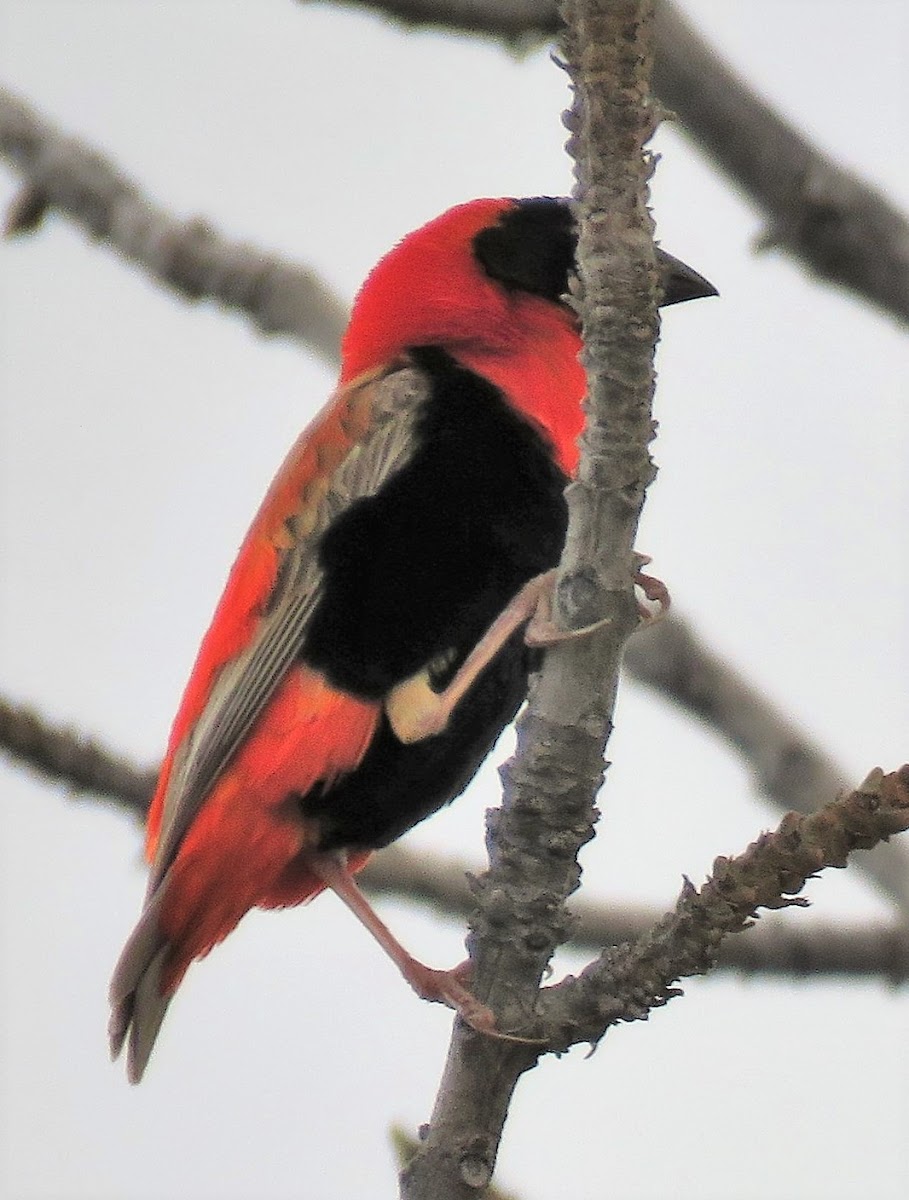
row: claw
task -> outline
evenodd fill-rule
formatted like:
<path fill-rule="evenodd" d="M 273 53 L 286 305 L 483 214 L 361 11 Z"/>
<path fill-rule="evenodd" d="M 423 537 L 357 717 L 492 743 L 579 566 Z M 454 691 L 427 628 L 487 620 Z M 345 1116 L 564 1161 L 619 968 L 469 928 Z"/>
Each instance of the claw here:
<path fill-rule="evenodd" d="M 526 646 L 543 648 L 590 634 L 610 623 L 612 619 L 608 617 L 578 629 L 565 629 L 555 623 L 552 618 L 553 601 L 557 571 L 552 571 L 539 578 L 541 584 L 533 613 L 525 628 L 524 639 Z"/>
<path fill-rule="evenodd" d="M 479 1033 L 502 1040 L 530 1045 L 543 1045 L 542 1040 L 502 1032 L 497 1028 L 495 1015 L 489 1007 L 478 1000 L 465 985 L 471 975 L 471 964 L 468 960 L 449 970 L 438 970 L 413 959 L 402 967 L 402 973 L 415 992 L 424 1000 L 442 1003 L 453 1009 L 466 1024 Z"/>
<path fill-rule="evenodd" d="M 671 596 L 665 583 L 656 577 L 643 573 L 640 568 L 652 562 L 651 556 L 635 553 L 635 566 L 634 583 L 643 593 L 646 599 L 657 606 L 655 611 L 639 600 L 638 607 L 642 627 L 653 624 L 663 619 L 668 613 L 671 603 Z"/>
<path fill-rule="evenodd" d="M 599 630 L 612 622 L 612 617 L 605 617 L 591 624 L 575 629 L 566 630 L 557 625 L 550 617 L 542 616 L 536 613 L 526 627 L 524 641 L 530 647 L 546 647 L 565 641 L 587 636 Z"/>
<path fill-rule="evenodd" d="M 357 885 L 344 852 L 332 853 L 314 853 L 307 858 L 311 869 L 335 893 L 372 935 L 396 965 L 405 979 L 422 999 L 442 1003 L 456 1011 L 466 1024 L 480 1033 L 503 1040 L 532 1045 L 544 1045 L 541 1040 L 501 1032 L 496 1027 L 495 1016 L 491 1009 L 476 998 L 465 984 L 470 980 L 472 963 L 468 960 L 449 970 L 440 970 L 429 967 L 417 960 L 405 949 L 375 912 Z"/>
<path fill-rule="evenodd" d="M 535 610 L 525 629 L 525 643 L 532 647 L 545 647 L 579 637 L 584 637 L 599 630 L 611 622 L 611 618 L 607 617 L 577 629 L 566 630 L 557 625 L 552 619 L 555 572 L 550 572 L 551 581 L 540 590 Z M 665 617 L 670 608 L 671 598 L 668 588 L 660 579 L 642 572 L 641 568 L 652 561 L 650 556 L 636 552 L 634 556 L 635 573 L 633 577 L 635 586 L 640 589 L 646 600 L 657 608 L 655 610 L 639 599 L 638 608 L 642 627 L 655 623 Z"/>

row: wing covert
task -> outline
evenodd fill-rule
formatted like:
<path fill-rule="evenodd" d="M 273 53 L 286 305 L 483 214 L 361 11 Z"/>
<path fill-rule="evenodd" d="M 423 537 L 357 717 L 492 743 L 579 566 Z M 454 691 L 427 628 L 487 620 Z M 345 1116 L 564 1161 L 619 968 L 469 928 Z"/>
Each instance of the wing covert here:
<path fill-rule="evenodd" d="M 409 461 L 415 445 L 415 426 L 429 387 L 425 374 L 407 363 L 380 374 L 359 379 L 337 392 L 319 421 L 302 435 L 276 477 L 246 539 L 192 675 L 177 720 L 154 806 L 161 805 L 160 826 L 148 891 L 153 892 L 176 855 L 179 844 L 211 788 L 303 648 L 311 615 L 320 599 L 322 573 L 317 556 L 321 538 L 337 517 L 358 499 L 373 495 Z M 209 640 L 230 647 L 233 631 L 222 626 L 230 615 L 229 592 L 243 592 L 246 574 L 261 573 L 263 553 L 270 552 L 270 583 L 255 615 L 253 633 L 241 650 L 213 663 L 204 654 Z M 211 676 L 198 712 L 187 712 L 200 670 Z"/>

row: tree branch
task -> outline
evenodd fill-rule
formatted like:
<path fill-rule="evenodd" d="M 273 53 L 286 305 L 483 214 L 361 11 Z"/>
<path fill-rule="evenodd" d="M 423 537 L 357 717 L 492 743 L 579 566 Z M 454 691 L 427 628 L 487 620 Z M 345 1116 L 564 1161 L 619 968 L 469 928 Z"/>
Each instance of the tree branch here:
<path fill-rule="evenodd" d="M 558 0 L 335 0 L 338 7 L 364 8 L 376 11 L 407 28 L 427 27 L 488 36 L 519 46 L 541 42 L 555 36 L 562 28 Z M 324 3 L 324 0 L 299 0 L 301 4 Z"/>
<path fill-rule="evenodd" d="M 658 281 L 647 197 L 652 161 L 644 149 L 656 122 L 647 91 L 652 61 L 652 4 L 645 0 L 571 0 L 567 5 L 566 59 L 575 89 L 575 107 L 565 118 L 576 163 L 579 230 L 577 305 L 583 321 L 589 395 L 578 477 L 568 490 L 569 526 L 557 590 L 557 614 L 566 625 L 577 628 L 604 616 L 609 620 L 600 633 L 551 647 L 518 727 L 518 753 L 503 770 L 503 804 L 489 816 L 490 872 L 475 884 L 477 905 L 469 943 L 474 961 L 474 991 L 498 1014 L 502 1030 L 522 1031 L 533 1018 L 540 980 L 555 947 L 566 939 L 571 922 L 564 902 L 580 881 L 576 853 L 593 834 L 594 798 L 602 777 L 623 644 L 639 621 L 632 587 L 634 541 L 646 487 L 655 473 L 647 448 L 652 436 L 653 353 L 658 332 Z M 409 1200 L 464 1200 L 487 1188 L 511 1098 L 520 1075 L 537 1061 L 539 1046 L 483 1036 L 456 1021 L 445 1072 L 425 1140 L 402 1175 L 402 1196 Z"/>
<path fill-rule="evenodd" d="M 51 781 L 60 782 L 77 791 L 87 791 L 106 798 L 143 819 L 157 779 L 157 770 L 141 770 L 125 758 L 118 756 L 96 741 L 65 727 L 52 724 L 32 710 L 0 697 L 0 748 Z"/>
<path fill-rule="evenodd" d="M 808 924 L 791 922 L 783 916 L 771 916 L 752 927 L 745 937 L 728 939 L 718 948 L 716 969 L 734 970 L 746 976 L 816 979 L 823 976 L 856 977 L 882 976 L 896 986 L 909 981 L 909 931 L 903 924 L 875 925 L 866 923 Z M 423 903 L 446 915 L 469 918 L 475 906 L 467 878 L 476 873 L 463 863 L 394 845 L 378 853 L 359 878 L 369 892 L 394 894 L 411 902 Z M 638 940 L 662 918 L 661 910 L 625 904 L 606 903 L 580 898 L 571 902 L 571 931 L 565 947 L 574 950 L 592 950 Z"/>
<path fill-rule="evenodd" d="M 897 985 L 909 981 L 909 932 L 903 926 L 840 925 L 804 928 L 772 918 L 755 927 L 745 938 L 729 940 L 720 949 L 717 966 L 752 975 L 777 975 L 796 978 L 821 976 L 883 976 Z M 142 770 L 96 741 L 65 727 L 54 725 L 33 711 L 0 698 L 0 748 L 53 783 L 59 783 L 74 790 L 101 796 L 143 821 L 156 780 L 157 769 Z M 392 894 L 411 902 L 427 904 L 440 914 L 467 919 L 475 907 L 467 876 L 477 873 L 462 862 L 409 850 L 397 843 L 378 853 L 360 877 L 365 888 L 374 894 Z M 571 948 L 593 950 L 641 937 L 661 916 L 656 910 L 579 900 L 572 903 Z"/>
<path fill-rule="evenodd" d="M 0 154 L 23 178 L 23 187 L 7 216 L 6 231 L 10 236 L 36 230 L 48 209 L 58 209 L 94 239 L 105 243 L 157 280 L 189 300 L 213 299 L 223 306 L 244 312 L 264 334 L 290 334 L 329 362 L 337 362 L 339 340 L 346 322 L 346 307 L 311 270 L 245 244 L 228 241 L 200 217 L 182 222 L 144 196 L 139 186 L 92 146 L 65 135 L 11 93 L 0 89 Z"/>
<path fill-rule="evenodd" d="M 881 193 L 816 149 L 810 142 L 733 72 L 672 3 L 663 3 L 658 22 L 660 45 L 654 84 L 664 102 L 678 112 L 689 132 L 720 168 L 766 211 L 770 223 L 759 244 L 787 250 L 819 278 L 845 287 L 904 322 L 909 322 L 909 221 Z"/>
<path fill-rule="evenodd" d="M 749 974 L 795 977 L 882 975 L 895 984 L 909 981 L 909 932 L 902 926 L 797 927 L 772 918 L 755 927 L 748 937 L 724 943 L 716 965 Z M 0 698 L 0 749 L 49 780 L 80 792 L 100 795 L 142 821 L 157 778 L 157 769 L 141 769 L 97 742 L 65 727 L 52 724 L 32 710 Z M 365 888 L 374 894 L 392 894 L 411 902 L 427 904 L 440 914 L 467 919 L 475 908 L 467 877 L 477 872 L 461 862 L 407 849 L 397 843 L 378 853 L 360 877 Z M 659 911 L 578 900 L 573 903 L 570 948 L 592 950 L 639 938 L 659 919 Z"/>
<path fill-rule="evenodd" d="M 623 662 L 632 677 L 652 688 L 721 734 L 739 753 L 754 773 L 756 784 L 767 799 L 782 812 L 792 809 L 805 813 L 813 811 L 823 799 L 851 790 L 851 781 L 842 768 L 760 692 L 706 646 L 683 619 L 675 616 L 646 629 L 630 641 Z M 909 848 L 903 842 L 878 845 L 873 854 L 862 857 L 862 870 L 899 906 L 904 918 L 909 917 Z"/>
<path fill-rule="evenodd" d="M 909 764 L 887 775 L 875 768 L 857 790 L 808 816 L 789 813 L 775 832 L 762 835 L 740 857 L 716 859 L 713 875 L 698 892 L 688 880 L 675 909 L 634 945 L 619 946 L 606 951 L 577 978 L 569 978 L 543 992 L 539 1007 L 549 1051 L 560 1053 L 581 1041 L 595 1045 L 613 1023 L 647 1018 L 651 1011 L 681 993 L 673 985 L 681 978 L 706 973 L 714 964 L 721 939 L 748 927 L 760 908 L 776 909 L 793 905 L 804 906 L 808 901 L 797 897 L 805 882 L 825 867 L 845 867 L 849 854 L 909 828 Z"/>
<path fill-rule="evenodd" d="M 759 245 L 783 248 L 819 278 L 848 289 L 903 322 L 909 322 L 909 220 L 882 193 L 822 153 L 729 67 L 670 0 L 657 2 L 655 92 L 679 116 L 686 129 L 712 159 L 767 214 L 769 225 Z M 422 25 L 497 37 L 512 45 L 547 40 L 559 28 L 557 0 L 341 0 L 345 5 L 370 8 L 409 26 Z"/>

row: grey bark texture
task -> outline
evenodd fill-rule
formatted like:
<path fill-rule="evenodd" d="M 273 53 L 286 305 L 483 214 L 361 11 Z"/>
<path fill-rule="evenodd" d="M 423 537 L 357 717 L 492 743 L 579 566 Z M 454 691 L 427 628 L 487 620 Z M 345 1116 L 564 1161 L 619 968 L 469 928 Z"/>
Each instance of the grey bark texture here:
<path fill-rule="evenodd" d="M 576 170 L 580 229 L 576 301 L 583 325 L 589 393 L 578 477 L 569 490 L 569 527 L 556 594 L 556 615 L 570 629 L 606 620 L 598 633 L 551 647 L 518 727 L 518 752 L 503 770 L 503 804 L 488 822 L 489 872 L 476 883 L 476 908 L 470 940 L 476 994 L 498 1014 L 502 1031 L 530 1034 L 540 981 L 555 947 L 567 938 L 571 920 L 564 902 L 579 882 L 578 850 L 593 835 L 594 799 L 602 777 L 623 645 L 639 620 L 633 590 L 634 542 L 645 491 L 655 472 L 648 448 L 652 435 L 653 354 L 659 330 L 658 278 L 647 199 L 652 164 L 644 149 L 656 122 L 648 91 L 652 59 L 652 4 L 645 0 L 578 0 L 566 4 L 565 56 L 576 99 L 566 119 Z M 400 1179 L 403 1200 L 465 1200 L 481 1193 L 490 1181 L 511 1096 L 521 1074 L 534 1064 L 542 1047 L 480 1036 L 456 1021 L 444 1075 L 423 1143 Z"/>

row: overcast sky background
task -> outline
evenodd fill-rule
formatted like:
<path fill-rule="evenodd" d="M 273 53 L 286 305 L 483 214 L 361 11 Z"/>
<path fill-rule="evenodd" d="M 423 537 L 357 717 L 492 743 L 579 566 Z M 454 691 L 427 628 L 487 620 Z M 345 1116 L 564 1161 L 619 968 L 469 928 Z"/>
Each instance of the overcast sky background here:
<path fill-rule="evenodd" d="M 288 914 L 256 914 L 186 979 L 140 1089 L 106 1058 L 106 982 L 145 889 L 138 829 L 126 816 L 2 766 L 0 1053 L 0 1196 L 12 1200 L 375 1200 L 395 1193 L 387 1126 L 427 1120 L 447 1045 L 451 1014 L 419 1002 L 333 896 Z M 259 338 L 242 317 L 178 301 L 53 216 L 37 236 L 0 247 L 2 434 L 0 689 L 149 763 L 160 754 L 186 675 L 240 538 L 286 448 L 332 389 L 332 371 L 289 343 Z M 893 769 L 907 758 L 909 651 L 908 432 L 905 336 L 887 319 L 808 277 L 780 254 L 751 255 L 760 218 L 671 126 L 660 129 L 653 198 L 661 241 L 717 283 L 722 298 L 668 311 L 659 356 L 657 480 L 639 538 L 684 614 L 859 778 L 874 764 Z M 205 214 L 222 230 L 314 265 L 346 298 L 394 240 L 452 204 L 477 195 L 565 193 L 572 183 L 559 116 L 568 99 L 564 77 L 542 50 L 520 61 L 494 45 L 436 34 L 405 34 L 368 15 L 277 0 L 0 0 L 0 78 L 72 132 L 97 144 L 178 215 Z M 897 1198 L 909 1193 L 909 995 L 879 983 L 755 984 L 726 976 L 698 982 L 648 1022 L 611 1031 L 595 1057 L 546 1061 L 521 1083 L 499 1160 L 499 1179 L 526 1200 L 719 1200 Z M 909 208 L 909 11 L 901 1 L 693 0 L 685 6 L 740 70 L 819 144 Z M 586 895 L 671 904 L 685 872 L 699 883 L 716 854 L 736 852 L 775 821 L 738 761 L 715 739 L 630 685 L 622 689 L 598 840 L 584 851 Z M 484 810 L 497 796 L 492 762 L 461 801 L 410 835 L 411 843 L 481 861 Z M 386 900 L 380 908 L 413 951 L 442 966 L 462 957 L 460 925 Z M 805 921 L 887 916 L 888 907 L 850 871 L 813 882 Z M 16 180 L 1 171 L 0 200 L 10 201 Z"/>

